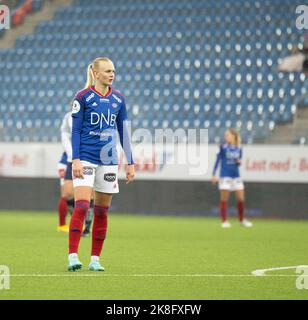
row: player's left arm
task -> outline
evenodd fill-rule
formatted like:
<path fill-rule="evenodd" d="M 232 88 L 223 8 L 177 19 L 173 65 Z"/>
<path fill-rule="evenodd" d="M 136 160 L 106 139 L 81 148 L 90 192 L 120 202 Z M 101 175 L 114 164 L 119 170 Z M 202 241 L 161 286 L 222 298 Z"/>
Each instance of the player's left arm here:
<path fill-rule="evenodd" d="M 122 104 L 116 120 L 118 133 L 119 133 L 120 141 L 121 145 L 126 157 L 128 164 L 126 172 L 127 183 L 129 183 L 133 181 L 135 176 L 134 165 L 131 142 L 128 127 L 128 119 L 126 106 L 124 98 L 123 97 L 123 102 Z"/>

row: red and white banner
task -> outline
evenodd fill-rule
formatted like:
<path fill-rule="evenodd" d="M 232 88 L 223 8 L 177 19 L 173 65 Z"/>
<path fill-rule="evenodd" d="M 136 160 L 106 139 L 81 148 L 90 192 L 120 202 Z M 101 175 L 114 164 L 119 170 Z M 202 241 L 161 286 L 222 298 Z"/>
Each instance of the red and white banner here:
<path fill-rule="evenodd" d="M 181 145 L 176 148 L 172 146 L 161 146 L 143 145 L 142 148 L 134 147 L 134 155 L 136 174 L 136 179 L 151 180 L 208 181 L 211 177 L 218 147 L 213 145 L 196 147 L 187 145 Z M 308 146 L 278 145 L 243 145 L 243 159 L 241 169 L 241 174 L 244 181 L 257 182 L 307 183 L 308 183 Z M 47 144 L 23 143 L 0 143 L 0 176 L 9 177 L 57 177 L 57 164 L 61 156 L 62 148 L 60 144 L 45 143 Z M 119 165 L 120 178 L 125 178 L 125 165 Z M 120 160 L 124 156 L 120 154 Z"/>
<path fill-rule="evenodd" d="M 263 145 L 250 145 L 243 148 L 244 154 L 242 166 L 242 176 L 245 181 L 268 182 L 285 182 L 304 183 L 308 183 L 308 146 L 297 146 Z"/>
<path fill-rule="evenodd" d="M 40 177 L 44 176 L 44 168 L 43 157 L 45 148 L 43 144 L 5 143 L 0 143 L 0 176 L 11 177 Z"/>

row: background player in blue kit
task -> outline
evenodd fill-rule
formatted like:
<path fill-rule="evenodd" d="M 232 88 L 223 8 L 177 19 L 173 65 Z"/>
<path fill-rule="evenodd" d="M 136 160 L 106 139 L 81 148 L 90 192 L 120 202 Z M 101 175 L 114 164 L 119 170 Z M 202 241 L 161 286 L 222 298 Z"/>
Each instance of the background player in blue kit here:
<path fill-rule="evenodd" d="M 125 102 L 125 98 L 111 87 L 115 74 L 115 69 L 111 60 L 107 58 L 96 58 L 88 67 L 88 79 L 85 89 L 78 92 L 75 97 L 72 109 L 73 126 L 72 131 L 73 167 L 73 178 L 75 206 L 70 225 L 69 236 L 69 261 L 68 270 L 73 271 L 83 268 L 78 256 L 78 250 L 83 224 L 90 202 L 92 192 L 94 188 L 94 218 L 92 234 L 92 249 L 89 270 L 96 271 L 105 271 L 99 260 L 107 229 L 107 215 L 113 194 L 119 192 L 118 179 L 118 157 L 116 147 L 118 134 L 128 163 L 126 171 L 127 184 L 134 180 L 134 167 L 131 146 L 127 126 L 127 114 Z"/>
<path fill-rule="evenodd" d="M 220 177 L 219 181 L 220 199 L 220 213 L 222 221 L 222 228 L 228 228 L 232 226 L 227 220 L 227 205 L 231 191 L 234 191 L 237 203 L 239 219 L 241 224 L 246 227 L 252 227 L 252 223 L 245 219 L 244 218 L 244 185 L 242 180 L 240 177 L 239 166 L 241 165 L 242 151 L 239 132 L 231 128 L 225 132 L 225 142 L 220 147 L 216 160 L 213 171 L 212 183 L 217 184 L 216 172 L 220 163 Z"/>

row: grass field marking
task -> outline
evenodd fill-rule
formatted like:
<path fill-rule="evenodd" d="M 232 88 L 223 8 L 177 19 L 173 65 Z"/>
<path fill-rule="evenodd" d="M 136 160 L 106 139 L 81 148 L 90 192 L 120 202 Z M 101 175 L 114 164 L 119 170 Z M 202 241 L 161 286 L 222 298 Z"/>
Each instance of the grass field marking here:
<path fill-rule="evenodd" d="M 182 278 L 189 277 L 228 277 L 248 278 L 255 277 L 255 274 L 105 274 L 93 274 L 71 273 L 66 274 L 11 274 L 10 277 L 39 277 L 43 278 L 54 277 L 77 277 L 75 278 L 90 277 L 88 278 L 95 277 L 149 277 L 147 278 L 156 277 L 184 277 Z M 263 276 L 270 277 L 296 277 L 296 275 L 267 275 L 263 274 Z M 289 268 L 297 268 L 295 267 L 286 267 Z M 269 270 L 268 268 L 263 270 Z M 260 270 L 255 270 L 258 271 Z"/>
<path fill-rule="evenodd" d="M 274 271 L 279 270 L 283 270 L 294 269 L 308 267 L 307 265 L 297 265 L 299 266 L 294 266 L 280 267 L 276 267 L 264 269 L 259 269 L 252 271 L 252 275 L 255 276 L 269 276 L 265 274 L 267 273 L 266 272 Z M 273 275 L 272 275 L 270 276 L 275 276 Z"/>

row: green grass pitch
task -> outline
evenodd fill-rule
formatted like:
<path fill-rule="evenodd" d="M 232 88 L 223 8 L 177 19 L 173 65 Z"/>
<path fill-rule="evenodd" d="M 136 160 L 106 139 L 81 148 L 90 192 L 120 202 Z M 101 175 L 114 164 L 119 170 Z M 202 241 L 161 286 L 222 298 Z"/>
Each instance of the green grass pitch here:
<path fill-rule="evenodd" d="M 86 270 L 89 261 L 91 238 L 81 239 L 79 256 L 84 265 L 84 269 L 75 273 L 67 273 L 67 251 L 68 235 L 56 233 L 57 213 L 13 212 L 1 211 L 0 216 L 0 265 L 7 265 L 10 269 L 10 290 L 0 290 L 0 299 L 308 299 L 308 290 L 296 289 L 296 270 L 269 271 L 265 277 L 256 277 L 251 275 L 252 270 L 277 267 L 303 265 L 308 264 L 308 221 L 283 221 L 255 220 L 253 229 L 246 229 L 238 225 L 237 221 L 231 220 L 233 224 L 232 229 L 221 229 L 218 219 L 198 217 L 167 217 L 119 214 L 111 213 L 109 217 L 109 228 L 103 251 L 102 262 L 106 269 L 104 273 L 92 273 Z"/>

